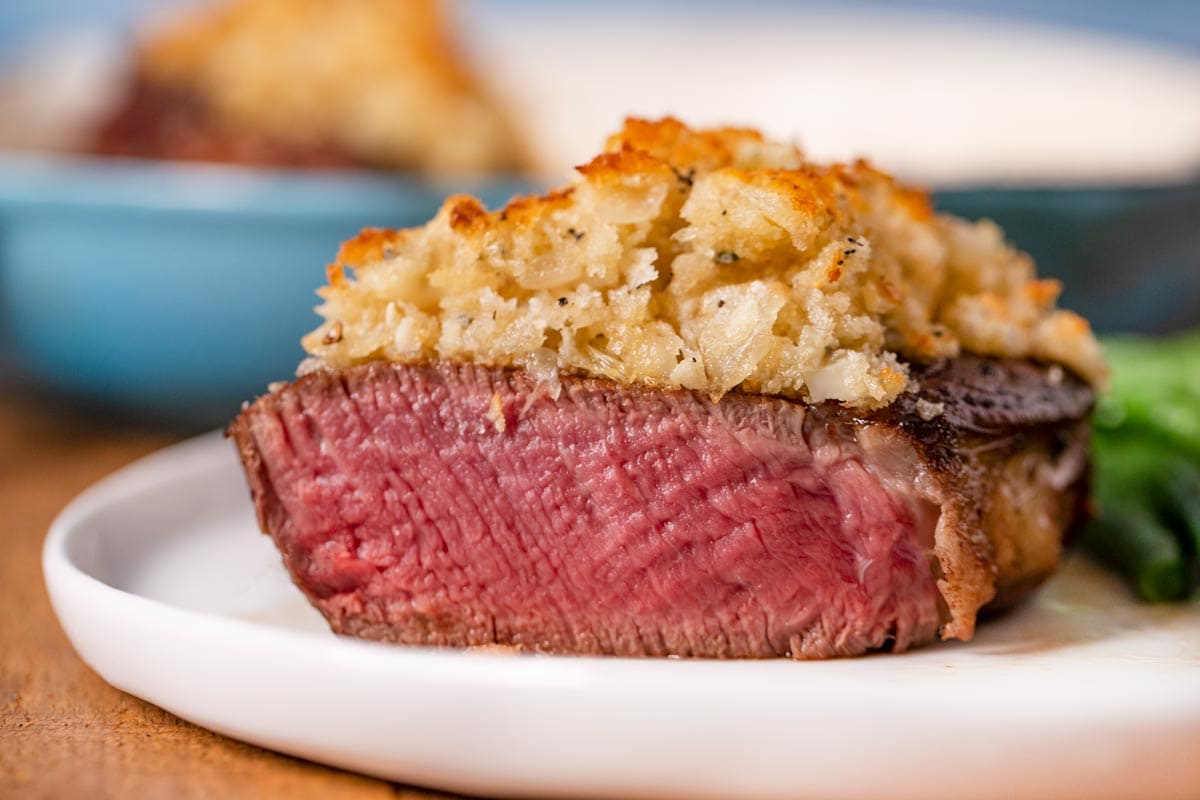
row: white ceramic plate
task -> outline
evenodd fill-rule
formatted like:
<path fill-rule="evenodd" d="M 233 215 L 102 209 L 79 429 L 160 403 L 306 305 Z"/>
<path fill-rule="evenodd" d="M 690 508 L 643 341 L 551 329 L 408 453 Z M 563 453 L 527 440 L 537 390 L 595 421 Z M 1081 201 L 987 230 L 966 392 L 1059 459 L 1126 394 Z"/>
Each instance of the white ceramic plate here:
<path fill-rule="evenodd" d="M 108 478 L 74 501 L 54 523 L 43 553 L 46 579 L 59 618 L 80 655 L 110 683 L 205 727 L 276 750 L 400 781 L 488 795 L 605 797 L 1034 798 L 1197 797 L 1200 785 L 1200 606 L 1140 607 L 1110 578 L 1075 560 L 1019 613 L 984 626 L 973 643 L 937 645 L 913 653 L 824 662 L 720 662 L 523 656 L 403 648 L 337 639 L 288 581 L 269 539 L 257 533 L 243 478 L 229 444 L 213 434 L 160 452 Z"/>
<path fill-rule="evenodd" d="M 932 185 L 1080 185 L 1174 183 L 1195 178 L 1200 162 L 1200 59 L 1186 49 L 999 16 L 871 4 L 754 2 L 750 3 L 477 3 L 465 18 L 482 68 L 533 141 L 529 151 L 554 180 L 570 167 L 587 160 L 623 116 L 675 114 L 695 124 L 752 125 L 780 138 L 796 137 L 817 161 L 867 156 L 890 171 Z"/>

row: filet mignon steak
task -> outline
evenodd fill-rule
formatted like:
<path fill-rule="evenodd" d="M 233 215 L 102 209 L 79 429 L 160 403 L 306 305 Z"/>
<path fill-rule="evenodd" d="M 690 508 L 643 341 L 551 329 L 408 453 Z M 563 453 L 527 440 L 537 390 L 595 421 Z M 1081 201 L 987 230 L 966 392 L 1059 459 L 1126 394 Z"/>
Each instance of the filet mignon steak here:
<path fill-rule="evenodd" d="M 979 609 L 1013 601 L 1052 572 L 1086 489 L 1089 386 L 1058 367 L 966 356 L 929 367 L 913 367 L 916 389 L 877 412 L 736 393 L 720 398 L 564 376 L 557 387 L 537 383 L 522 371 L 443 362 L 417 365 L 373 362 L 338 372 L 320 371 L 269 392 L 247 408 L 230 428 L 246 468 L 260 524 L 275 540 L 293 579 L 338 633 L 414 645 L 506 645 L 537 652 L 662 656 L 822 658 L 910 648 L 938 637 L 970 639 Z"/>

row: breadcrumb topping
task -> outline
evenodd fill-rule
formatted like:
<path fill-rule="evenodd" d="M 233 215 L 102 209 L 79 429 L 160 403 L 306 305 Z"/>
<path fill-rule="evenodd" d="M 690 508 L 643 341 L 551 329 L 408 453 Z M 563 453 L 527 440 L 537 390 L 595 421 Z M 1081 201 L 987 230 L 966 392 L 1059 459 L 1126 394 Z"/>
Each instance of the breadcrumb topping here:
<path fill-rule="evenodd" d="M 145 40 L 138 53 L 138 74 L 152 85 L 173 89 L 201 104 L 217 124 L 231 132 L 261 135 L 293 146 L 334 146 L 369 165 L 452 173 L 513 168 L 522 161 L 519 146 L 507 120 L 464 64 L 451 39 L 441 1 L 425 0 L 225 0 L 214 7 L 203 7 Z"/>
<path fill-rule="evenodd" d="M 658 121 L 631 119 L 563 190 L 516 199 L 499 211 L 488 211 L 471 196 L 451 197 L 427 226 L 405 230 L 368 229 L 343 245 L 320 293 L 325 323 L 303 340 L 314 361 L 305 368 L 340 368 L 375 359 L 415 362 L 441 358 L 524 368 L 552 383 L 559 371 L 722 395 L 732 389 L 873 408 L 892 402 L 908 386 L 907 362 L 949 358 L 963 352 L 1057 362 L 1095 383 L 1107 374 L 1101 352 L 1085 319 L 1055 306 L 1060 284 L 1037 278 L 1031 258 L 1008 245 L 996 225 L 934 213 L 926 193 L 904 186 L 867 163 L 819 165 L 806 162 L 798 147 L 769 141 L 749 129 L 694 130 L 669 117 Z"/>

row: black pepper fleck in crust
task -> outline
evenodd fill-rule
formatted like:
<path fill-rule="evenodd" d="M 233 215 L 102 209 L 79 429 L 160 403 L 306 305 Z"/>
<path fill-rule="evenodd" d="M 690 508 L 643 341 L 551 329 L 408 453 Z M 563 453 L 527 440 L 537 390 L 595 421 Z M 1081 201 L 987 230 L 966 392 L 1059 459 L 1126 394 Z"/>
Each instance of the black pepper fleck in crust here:
<path fill-rule="evenodd" d="M 693 167 L 684 172 L 673 166 L 671 168 L 674 173 L 680 182 L 689 187 L 693 185 L 696 169 Z"/>

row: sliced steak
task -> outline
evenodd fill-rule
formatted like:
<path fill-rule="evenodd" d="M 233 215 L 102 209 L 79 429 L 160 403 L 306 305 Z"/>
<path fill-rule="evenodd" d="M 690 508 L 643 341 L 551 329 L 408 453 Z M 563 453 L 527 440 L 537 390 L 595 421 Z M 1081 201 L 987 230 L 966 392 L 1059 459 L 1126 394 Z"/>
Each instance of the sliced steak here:
<path fill-rule="evenodd" d="M 447 363 L 420 365 L 371 363 L 338 373 L 315 372 L 257 399 L 230 427 L 247 470 L 261 528 L 273 537 L 294 580 L 338 633 L 409 644 L 463 646 L 500 644 L 538 652 L 711 657 L 827 657 L 913 647 L 938 637 L 970 639 L 980 607 L 1016 600 L 1050 573 L 1085 492 L 1090 388 L 1056 367 L 966 357 L 914 372 L 919 388 L 879 412 L 857 412 L 832 404 L 813 406 L 773 397 L 729 394 L 716 403 L 699 394 L 625 386 L 604 380 L 563 377 L 558 395 L 523 372 Z"/>

